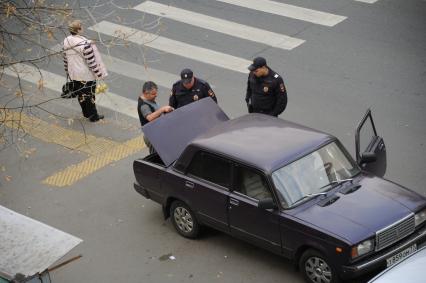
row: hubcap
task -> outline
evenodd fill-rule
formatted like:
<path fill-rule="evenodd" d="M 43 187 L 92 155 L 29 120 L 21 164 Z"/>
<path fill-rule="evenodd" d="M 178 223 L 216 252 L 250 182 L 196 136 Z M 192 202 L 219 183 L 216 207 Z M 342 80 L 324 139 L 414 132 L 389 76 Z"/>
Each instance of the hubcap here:
<path fill-rule="evenodd" d="M 193 227 L 193 220 L 190 213 L 189 212 L 186 208 L 182 207 L 177 207 L 174 211 L 174 218 L 175 222 L 181 231 L 186 232 L 184 233 L 189 233 L 192 231 Z"/>
<path fill-rule="evenodd" d="M 319 283 L 330 283 L 332 279 L 332 274 L 331 269 L 328 265 L 322 258 L 316 257 L 310 257 L 305 263 L 305 268 L 307 276 L 310 278 L 312 282 Z"/>

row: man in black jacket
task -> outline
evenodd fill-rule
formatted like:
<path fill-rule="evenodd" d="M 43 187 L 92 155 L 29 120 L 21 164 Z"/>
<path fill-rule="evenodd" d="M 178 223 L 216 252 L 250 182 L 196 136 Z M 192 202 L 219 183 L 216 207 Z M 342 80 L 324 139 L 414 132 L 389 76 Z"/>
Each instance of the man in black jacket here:
<path fill-rule="evenodd" d="M 280 114 L 285 110 L 287 103 L 287 94 L 284 82 L 281 76 L 267 66 L 266 60 L 262 57 L 256 57 L 248 68 L 251 71 L 248 77 L 246 97 L 245 100 L 247 104 L 249 113 L 261 113 L 277 117 Z"/>
<path fill-rule="evenodd" d="M 169 99 L 169 105 L 176 109 L 203 98 L 211 97 L 217 104 L 217 99 L 215 94 L 207 82 L 198 78 L 194 76 L 192 70 L 188 69 L 181 70 L 181 80 L 177 81 L 173 86 L 171 95 Z"/>

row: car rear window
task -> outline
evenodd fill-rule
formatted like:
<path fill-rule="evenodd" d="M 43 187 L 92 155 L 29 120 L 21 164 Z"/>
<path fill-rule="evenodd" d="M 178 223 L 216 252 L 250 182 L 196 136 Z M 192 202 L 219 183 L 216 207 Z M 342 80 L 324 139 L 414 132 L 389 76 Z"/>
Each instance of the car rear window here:
<path fill-rule="evenodd" d="M 231 163 L 223 158 L 204 152 L 200 152 L 196 154 L 191 163 L 188 170 L 188 174 L 208 181 L 219 185 L 225 187 L 229 189 L 231 186 Z"/>

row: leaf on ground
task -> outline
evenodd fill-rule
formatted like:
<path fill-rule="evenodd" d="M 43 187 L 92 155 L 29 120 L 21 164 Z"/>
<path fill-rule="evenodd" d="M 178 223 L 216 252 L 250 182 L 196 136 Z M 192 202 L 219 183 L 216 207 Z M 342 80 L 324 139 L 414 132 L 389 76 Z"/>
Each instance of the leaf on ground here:
<path fill-rule="evenodd" d="M 49 40 L 53 40 L 54 38 L 53 32 L 49 29 L 50 30 L 46 30 L 47 36 Z"/>
<path fill-rule="evenodd" d="M 35 153 L 37 149 L 35 148 L 31 148 L 27 150 L 23 153 L 25 153 L 25 157 L 27 158 L 31 155 Z"/>
<path fill-rule="evenodd" d="M 8 182 L 10 182 L 12 180 L 12 176 L 8 175 L 4 176 L 4 179 Z"/>
<path fill-rule="evenodd" d="M 5 8 L 6 17 L 8 18 L 12 15 L 15 14 L 16 10 L 16 7 L 13 5 L 9 3 L 8 2 Z"/>
<path fill-rule="evenodd" d="M 42 79 L 40 79 L 37 84 L 39 90 L 43 90 L 44 86 L 44 80 Z"/>

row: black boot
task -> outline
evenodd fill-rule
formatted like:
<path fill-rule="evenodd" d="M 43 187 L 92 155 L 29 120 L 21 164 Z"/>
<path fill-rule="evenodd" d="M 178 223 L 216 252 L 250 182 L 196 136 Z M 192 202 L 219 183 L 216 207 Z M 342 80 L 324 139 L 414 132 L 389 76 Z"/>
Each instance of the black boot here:
<path fill-rule="evenodd" d="M 92 122 L 96 122 L 102 119 L 104 119 L 104 115 L 95 115 L 91 117 L 88 119 Z"/>

